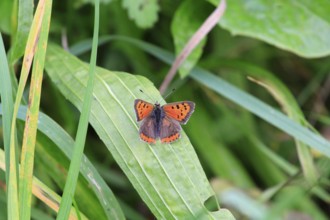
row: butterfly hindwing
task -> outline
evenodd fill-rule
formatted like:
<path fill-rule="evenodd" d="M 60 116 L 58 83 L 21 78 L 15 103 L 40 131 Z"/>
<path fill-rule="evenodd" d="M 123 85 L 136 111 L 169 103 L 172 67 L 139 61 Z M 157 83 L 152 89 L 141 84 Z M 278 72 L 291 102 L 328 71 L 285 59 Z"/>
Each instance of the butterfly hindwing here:
<path fill-rule="evenodd" d="M 142 122 L 139 130 L 139 134 L 141 139 L 142 140 L 150 144 L 153 143 L 153 144 L 156 143 L 157 135 L 157 127 L 156 122 L 153 117 L 148 116 L 150 117 L 146 117 Z"/>
<path fill-rule="evenodd" d="M 190 101 L 184 101 L 180 102 L 176 102 L 163 105 L 162 108 L 167 116 L 181 123 L 182 124 L 186 124 L 189 119 L 195 108 L 195 103 L 194 103 Z"/>
<path fill-rule="evenodd" d="M 180 138 L 180 135 L 181 127 L 179 122 L 170 118 L 166 116 L 161 120 L 160 127 L 160 139 L 162 143 L 170 143 Z"/>
<path fill-rule="evenodd" d="M 140 121 L 150 115 L 150 114 L 153 110 L 154 106 L 153 104 L 147 102 L 140 99 L 136 99 L 134 103 L 134 108 L 136 113 L 137 121 Z"/>

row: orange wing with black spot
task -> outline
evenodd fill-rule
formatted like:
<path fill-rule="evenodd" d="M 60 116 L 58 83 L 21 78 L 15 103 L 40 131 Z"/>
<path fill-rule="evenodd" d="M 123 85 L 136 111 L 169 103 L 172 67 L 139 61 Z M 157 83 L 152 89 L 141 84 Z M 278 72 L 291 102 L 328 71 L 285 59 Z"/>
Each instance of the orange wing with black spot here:
<path fill-rule="evenodd" d="M 140 99 L 136 99 L 134 103 L 134 108 L 136 113 L 137 121 L 140 121 L 150 115 L 153 110 L 154 106 L 153 104 L 147 102 Z"/>
<path fill-rule="evenodd" d="M 164 111 L 166 116 L 179 122 L 182 124 L 186 124 L 189 119 L 195 108 L 195 103 L 194 103 L 190 101 L 183 101 L 181 102 L 176 102 L 167 104 L 163 106 L 162 107 Z"/>

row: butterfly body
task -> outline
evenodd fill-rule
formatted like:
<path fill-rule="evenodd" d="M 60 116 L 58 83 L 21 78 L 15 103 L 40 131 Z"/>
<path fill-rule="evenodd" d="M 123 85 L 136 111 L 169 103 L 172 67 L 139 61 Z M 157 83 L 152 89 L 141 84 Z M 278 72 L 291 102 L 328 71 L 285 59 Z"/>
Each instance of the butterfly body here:
<path fill-rule="evenodd" d="M 134 108 L 136 113 L 137 121 L 142 121 L 139 132 L 141 140 L 151 144 L 155 143 L 158 138 L 160 139 L 162 143 L 170 143 L 180 138 L 181 124 L 185 124 L 188 120 L 193 112 L 195 107 L 195 103 L 188 101 L 178 102 L 166 104 L 161 107 L 159 103 L 153 104 L 149 103 L 140 99 L 136 99 L 134 104 Z"/>
<path fill-rule="evenodd" d="M 155 121 L 154 126 L 155 134 L 158 138 L 160 134 L 160 132 L 161 122 L 165 116 L 164 111 L 161 109 L 160 104 L 156 103 L 154 106 L 153 112 L 152 110 L 150 117 L 149 115 L 150 119 L 151 119 Z"/>

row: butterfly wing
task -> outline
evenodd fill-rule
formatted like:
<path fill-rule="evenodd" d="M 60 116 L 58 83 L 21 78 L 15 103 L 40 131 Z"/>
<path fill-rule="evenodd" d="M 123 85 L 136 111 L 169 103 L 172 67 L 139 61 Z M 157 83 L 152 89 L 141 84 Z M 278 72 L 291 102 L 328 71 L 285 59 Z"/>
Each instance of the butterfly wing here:
<path fill-rule="evenodd" d="M 154 106 L 153 104 L 147 102 L 140 99 L 136 99 L 134 103 L 134 107 L 137 119 L 137 121 L 140 121 L 150 115 L 153 110 Z"/>
<path fill-rule="evenodd" d="M 161 120 L 160 129 L 160 139 L 162 143 L 170 143 L 180 138 L 180 135 L 181 127 L 179 122 L 173 119 L 166 116 Z"/>
<path fill-rule="evenodd" d="M 182 124 L 186 124 L 189 119 L 195 108 L 195 103 L 194 103 L 190 101 L 184 101 L 180 102 L 176 102 L 163 105 L 162 108 L 164 111 L 166 116 L 179 122 Z"/>
<path fill-rule="evenodd" d="M 157 127 L 156 122 L 151 116 L 147 117 L 143 120 L 141 125 L 140 128 L 139 133 L 141 140 L 142 140 L 150 144 L 152 144 L 156 143 L 157 135 Z"/>

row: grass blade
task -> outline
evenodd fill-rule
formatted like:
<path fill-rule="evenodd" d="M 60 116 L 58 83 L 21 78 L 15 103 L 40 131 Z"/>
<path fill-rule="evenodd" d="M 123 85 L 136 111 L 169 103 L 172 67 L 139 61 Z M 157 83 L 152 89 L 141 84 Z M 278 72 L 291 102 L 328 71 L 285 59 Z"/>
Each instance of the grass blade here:
<path fill-rule="evenodd" d="M 307 128 L 300 125 L 290 119 L 282 113 L 270 106 L 262 102 L 256 98 L 238 89 L 225 81 L 214 75 L 203 70 L 199 69 L 194 69 L 191 74 L 191 77 L 220 94 L 231 100 L 237 104 L 245 108 L 266 121 L 270 123 L 276 127 L 282 130 L 305 143 L 329 157 L 330 157 L 330 143 L 318 134 L 314 133 Z"/>
<path fill-rule="evenodd" d="M 40 101 L 44 66 L 48 37 L 51 13 L 52 0 L 46 0 L 44 1 L 39 1 L 40 7 L 44 8 L 44 15 L 45 16 L 41 17 L 42 23 L 35 56 L 32 74 L 29 98 L 29 104 L 23 138 L 22 145 L 21 166 L 20 173 L 19 194 L 20 210 L 21 214 L 20 219 L 27 220 L 31 218 L 31 207 L 32 187 L 32 183 L 34 159 L 34 155 L 36 140 L 37 127 Z"/>
<path fill-rule="evenodd" d="M 248 77 L 253 81 L 262 86 L 274 97 L 281 106 L 283 110 L 288 116 L 290 118 L 296 122 L 304 126 L 309 126 L 309 124 L 304 117 L 303 113 L 295 99 L 287 87 L 279 80 L 272 74 L 267 71 L 263 69 L 247 63 L 238 61 L 228 60 L 222 60 L 220 61 L 216 60 L 215 63 L 217 66 L 228 67 L 240 70 L 240 74 L 246 75 Z M 312 184 L 317 181 L 318 177 L 317 173 L 310 150 L 306 144 L 296 139 L 295 140 L 298 154 L 301 165 L 307 180 Z"/>
<path fill-rule="evenodd" d="M 82 160 L 85 141 L 86 137 L 89 118 L 91 107 L 93 91 L 94 84 L 95 78 L 94 80 L 97 52 L 98 43 L 99 21 L 99 0 L 96 0 L 94 7 L 95 7 L 94 29 L 93 38 L 93 45 L 91 58 L 89 72 L 89 78 L 83 105 L 79 122 L 77 134 L 74 146 L 74 151 L 68 174 L 67 181 L 64 188 L 63 197 L 60 205 L 60 209 L 58 214 L 57 219 L 67 219 L 72 202 L 72 198 L 74 194 L 75 189 L 79 172 L 81 160 Z"/>
<path fill-rule="evenodd" d="M 14 24 L 15 26 L 17 25 L 17 30 L 14 30 L 17 32 L 13 35 L 14 37 L 14 42 L 10 58 L 10 63 L 14 63 L 17 60 L 23 55 L 24 51 L 28 38 L 33 18 L 34 2 L 31 0 L 16 0 L 16 2 L 19 1 L 18 6 L 18 16 L 14 18 L 13 19 L 15 23 L 17 22 L 17 24 Z"/>
<path fill-rule="evenodd" d="M 96 169 L 91 163 L 88 158 L 84 156 L 82 162 L 80 169 L 81 174 L 87 182 L 89 186 L 93 191 L 99 200 L 108 219 L 124 219 L 123 213 L 114 195 L 111 190 Z M 68 159 L 71 160 L 73 154 L 73 150 L 71 146 L 74 146 L 74 141 L 68 133 L 54 121 L 46 115 L 40 111 L 38 121 L 38 130 L 49 138 Z M 24 121 L 26 118 L 27 107 L 23 106 L 20 106 L 17 116 L 17 119 Z M 0 106 L 0 115 L 4 115 L 1 103 Z M 53 151 L 47 154 L 56 155 Z M 44 150 L 42 155 L 45 155 Z"/>
<path fill-rule="evenodd" d="M 14 149 L 10 149 L 12 116 L 13 108 L 13 98 L 9 67 L 7 58 L 1 34 L 0 35 L 0 94 L 2 103 L 4 107 L 3 110 L 4 114 L 2 116 L 4 146 L 6 157 L 6 166 L 12 173 L 6 172 L 7 194 L 7 205 L 8 219 L 18 219 L 18 197 L 17 174 L 17 170 L 15 153 Z"/>
<path fill-rule="evenodd" d="M 11 125 L 10 145 L 9 152 L 9 157 L 7 152 L 6 154 L 8 159 L 10 157 L 9 175 L 8 190 L 8 213 L 9 219 L 19 219 L 18 198 L 18 185 L 17 180 L 18 170 L 17 172 L 18 163 L 16 160 L 16 151 L 15 153 L 16 145 L 15 143 L 16 139 L 16 117 L 17 113 L 22 97 L 24 89 L 28 76 L 32 62 L 37 42 L 41 27 L 42 19 L 44 12 L 43 8 L 40 6 L 43 4 L 39 4 L 35 14 L 30 33 L 29 34 L 28 41 L 23 60 L 22 70 L 21 70 L 19 86 L 17 92 L 13 111 Z"/>
<path fill-rule="evenodd" d="M 32 182 L 32 191 L 35 196 L 49 207 L 55 211 L 57 211 L 59 207 L 59 204 L 61 199 L 59 195 L 58 195 L 39 180 L 37 178 L 33 177 Z M 4 164 L 5 156 L 4 158 L 4 153 L 0 148 L 0 168 L 4 171 L 6 171 Z M 75 209 L 72 207 L 70 211 L 70 219 L 74 220 L 78 219 L 76 213 Z M 80 214 L 84 220 L 88 219 L 81 212 Z"/>

